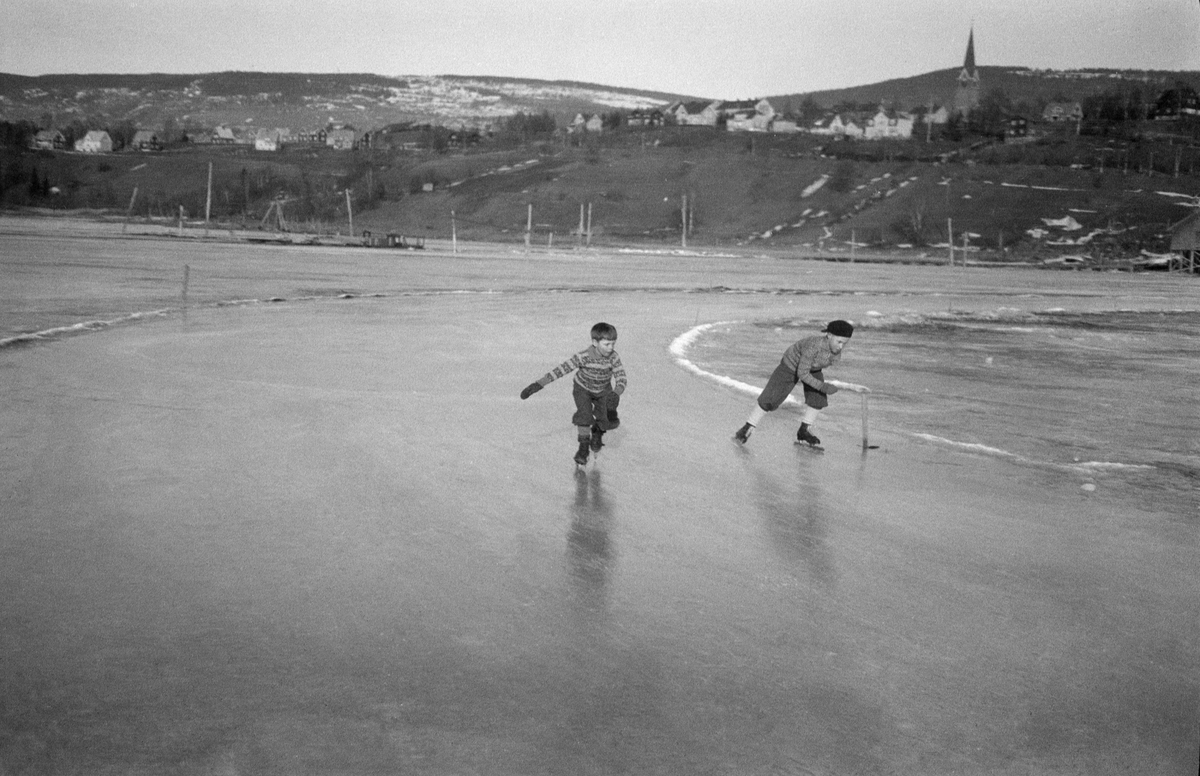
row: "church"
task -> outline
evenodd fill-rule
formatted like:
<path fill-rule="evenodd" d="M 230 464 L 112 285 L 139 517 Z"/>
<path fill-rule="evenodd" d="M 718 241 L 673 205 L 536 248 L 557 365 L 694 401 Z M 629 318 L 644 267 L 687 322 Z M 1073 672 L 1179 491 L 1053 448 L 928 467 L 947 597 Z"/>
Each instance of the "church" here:
<path fill-rule="evenodd" d="M 953 112 L 965 118 L 969 116 L 972 110 L 978 107 L 980 100 L 980 77 L 976 66 L 972 26 L 969 36 L 963 67 L 958 77 L 953 102 Z"/>

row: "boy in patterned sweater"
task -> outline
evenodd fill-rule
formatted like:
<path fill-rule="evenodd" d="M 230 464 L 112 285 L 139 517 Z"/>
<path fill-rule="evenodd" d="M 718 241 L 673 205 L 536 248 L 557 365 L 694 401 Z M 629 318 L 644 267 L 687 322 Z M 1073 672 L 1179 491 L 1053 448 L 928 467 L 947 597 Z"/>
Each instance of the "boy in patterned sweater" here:
<path fill-rule="evenodd" d="M 626 374 L 620 358 L 614 349 L 617 336 L 615 327 L 602 321 L 591 328 L 592 346 L 576 354 L 521 391 L 520 398 L 525 400 L 556 379 L 576 370 L 573 386 L 573 397 L 577 408 L 571 420 L 576 427 L 579 446 L 573 460 L 581 466 L 587 463 L 589 451 L 598 452 L 603 445 L 602 437 L 605 432 L 616 428 L 619 424 L 617 409 L 620 396 L 626 388 Z"/>

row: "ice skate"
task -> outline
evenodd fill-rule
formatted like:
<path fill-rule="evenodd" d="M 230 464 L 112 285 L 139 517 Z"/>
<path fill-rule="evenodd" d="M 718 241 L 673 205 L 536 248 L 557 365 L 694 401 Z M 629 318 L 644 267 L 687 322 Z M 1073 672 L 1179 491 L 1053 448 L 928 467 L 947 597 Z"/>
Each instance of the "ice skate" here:
<path fill-rule="evenodd" d="M 597 426 L 593 426 L 589 444 L 591 452 L 599 454 L 600 449 L 604 446 L 603 439 L 604 431 Z"/>
<path fill-rule="evenodd" d="M 820 446 L 820 439 L 813 434 L 808 429 L 808 424 L 802 423 L 797 433 L 797 444 L 806 444 L 814 450 L 822 451 L 825 449 Z"/>

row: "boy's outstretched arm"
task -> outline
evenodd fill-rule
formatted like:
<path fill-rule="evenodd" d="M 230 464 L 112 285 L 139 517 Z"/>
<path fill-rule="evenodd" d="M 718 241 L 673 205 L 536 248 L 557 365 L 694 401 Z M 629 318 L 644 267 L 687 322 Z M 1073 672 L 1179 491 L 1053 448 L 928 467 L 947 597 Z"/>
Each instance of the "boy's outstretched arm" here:
<path fill-rule="evenodd" d="M 520 395 L 521 399 L 525 399 L 537 392 L 554 380 L 567 374 L 579 367 L 581 362 L 578 354 L 569 359 L 553 369 L 541 378 L 523 389 Z"/>

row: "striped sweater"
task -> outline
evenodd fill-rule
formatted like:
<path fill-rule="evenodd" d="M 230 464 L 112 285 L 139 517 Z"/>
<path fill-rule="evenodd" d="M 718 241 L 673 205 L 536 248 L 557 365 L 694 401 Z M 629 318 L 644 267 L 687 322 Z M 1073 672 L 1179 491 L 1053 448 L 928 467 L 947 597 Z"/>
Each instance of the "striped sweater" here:
<path fill-rule="evenodd" d="M 607 356 L 602 355 L 592 346 L 574 355 L 536 381 L 544 387 L 554 380 L 578 370 L 573 381 L 594 395 L 610 390 L 615 380 L 615 391 L 622 394 L 626 386 L 626 374 L 620 358 L 615 350 Z"/>

